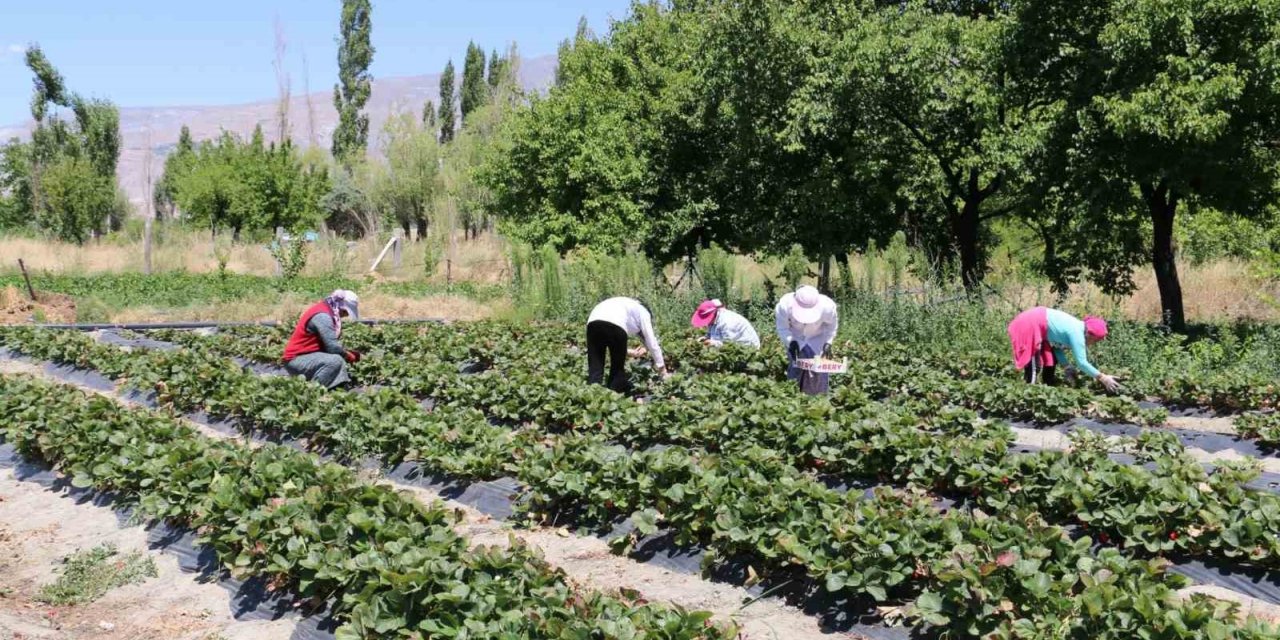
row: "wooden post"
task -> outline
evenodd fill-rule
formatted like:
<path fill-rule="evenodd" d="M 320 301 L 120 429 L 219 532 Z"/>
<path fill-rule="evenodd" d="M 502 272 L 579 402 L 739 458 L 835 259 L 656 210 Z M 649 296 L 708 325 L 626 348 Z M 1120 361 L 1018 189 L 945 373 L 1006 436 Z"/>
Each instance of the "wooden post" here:
<path fill-rule="evenodd" d="M 393 233 L 393 239 L 394 243 L 393 248 L 393 264 L 396 269 L 400 268 L 402 264 L 402 249 L 404 233 L 402 228 L 397 227 Z"/>
<path fill-rule="evenodd" d="M 152 247 L 153 217 L 147 217 L 144 222 L 144 272 L 147 276 L 152 274 Z"/>
<path fill-rule="evenodd" d="M 37 301 L 36 293 L 35 292 L 30 281 L 29 276 L 22 259 L 18 259 L 18 263 L 22 274 L 30 297 L 33 302 Z"/>
<path fill-rule="evenodd" d="M 145 160 L 146 178 L 146 209 L 144 223 L 144 275 L 152 275 L 152 240 L 153 222 L 156 216 L 156 211 L 154 197 L 153 158 L 154 148 L 152 142 L 152 129 L 148 125 L 147 132 L 147 144 Z"/>
<path fill-rule="evenodd" d="M 373 273 L 396 241 L 396 237 L 392 237 L 386 244 L 370 266 L 368 273 Z"/>
<path fill-rule="evenodd" d="M 283 255 L 284 246 L 283 243 L 283 227 L 275 227 L 275 242 L 281 255 Z M 282 276 L 282 265 L 280 259 L 275 259 L 275 276 L 279 277 Z"/>

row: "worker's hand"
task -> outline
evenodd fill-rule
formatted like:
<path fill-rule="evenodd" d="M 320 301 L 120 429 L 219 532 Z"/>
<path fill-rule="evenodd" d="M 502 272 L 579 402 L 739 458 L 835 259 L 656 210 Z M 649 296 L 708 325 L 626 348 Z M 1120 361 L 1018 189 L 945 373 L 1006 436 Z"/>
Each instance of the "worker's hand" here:
<path fill-rule="evenodd" d="M 667 380 L 671 378 L 673 374 L 669 369 L 663 368 L 660 372 L 660 376 L 663 381 Z"/>
<path fill-rule="evenodd" d="M 628 350 L 628 354 L 632 357 L 638 358 L 642 358 L 646 356 L 647 352 L 646 348 L 642 346 L 639 346 Z"/>
<path fill-rule="evenodd" d="M 348 350 L 345 355 L 345 358 L 348 363 L 354 364 L 360 361 L 362 355 L 358 352 L 353 350 Z"/>
<path fill-rule="evenodd" d="M 832 355 L 832 346 L 829 342 L 828 344 L 824 345 L 822 354 L 824 358 L 830 359 Z"/>
<path fill-rule="evenodd" d="M 1114 393 L 1120 389 L 1120 384 L 1115 377 L 1105 374 L 1099 374 L 1097 379 L 1109 393 Z"/>
<path fill-rule="evenodd" d="M 799 358 L 800 348 L 798 342 L 794 341 L 790 341 L 788 348 L 788 353 L 789 359 L 794 361 Z"/>

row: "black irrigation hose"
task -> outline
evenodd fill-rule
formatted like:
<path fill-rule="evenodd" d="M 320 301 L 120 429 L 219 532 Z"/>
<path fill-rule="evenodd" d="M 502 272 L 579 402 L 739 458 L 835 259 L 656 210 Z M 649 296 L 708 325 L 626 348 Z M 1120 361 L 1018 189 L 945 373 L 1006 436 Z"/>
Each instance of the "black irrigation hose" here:
<path fill-rule="evenodd" d="M 193 329 L 250 326 L 275 327 L 281 324 L 276 321 L 262 321 L 258 322 L 167 322 L 146 324 L 140 323 L 118 324 L 101 323 L 87 324 L 43 324 L 27 325 L 40 329 L 92 331 L 107 330 L 120 330 L 141 331 L 163 329 Z M 427 318 L 423 319 L 349 320 L 345 322 L 367 325 L 429 324 L 449 324 L 449 320 L 441 318 Z"/>

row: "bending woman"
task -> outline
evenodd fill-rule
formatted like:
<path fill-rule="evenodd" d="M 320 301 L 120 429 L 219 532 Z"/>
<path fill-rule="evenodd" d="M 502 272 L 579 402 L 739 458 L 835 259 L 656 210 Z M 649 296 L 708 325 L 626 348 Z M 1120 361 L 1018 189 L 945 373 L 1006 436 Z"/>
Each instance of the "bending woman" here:
<path fill-rule="evenodd" d="M 631 386 L 625 370 L 628 338 L 639 334 L 652 359 L 654 368 L 665 378 L 669 375 L 665 368 L 664 357 L 653 326 L 651 313 L 642 303 L 635 299 L 626 297 L 613 297 L 600 302 L 592 311 L 588 319 L 586 335 L 586 347 L 588 359 L 588 383 L 593 384 L 604 384 L 614 391 L 623 392 L 630 390 Z M 609 358 L 609 372 L 607 381 L 603 376 L 606 352 Z"/>
<path fill-rule="evenodd" d="M 1037 307 L 1020 313 L 1008 327 L 1016 367 L 1023 371 L 1025 380 L 1029 383 L 1040 381 L 1050 385 L 1056 384 L 1056 369 L 1059 362 L 1068 367 L 1065 374 L 1071 378 L 1074 373 L 1066 359 L 1064 349 L 1070 349 L 1079 369 L 1087 375 L 1098 380 L 1108 392 L 1115 392 L 1120 386 L 1114 377 L 1101 372 L 1089 362 L 1086 348 L 1104 339 L 1108 332 L 1107 323 L 1099 317 L 1088 316 L 1082 321 L 1064 312 L 1044 307 Z"/>
<path fill-rule="evenodd" d="M 332 389 L 350 382 L 347 364 L 358 362 L 361 356 L 358 352 L 346 349 L 340 341 L 342 319 L 348 317 L 359 320 L 358 296 L 350 290 L 336 290 L 329 296 L 313 305 L 302 313 L 286 346 L 283 355 L 285 369 L 292 375 L 299 375 Z"/>

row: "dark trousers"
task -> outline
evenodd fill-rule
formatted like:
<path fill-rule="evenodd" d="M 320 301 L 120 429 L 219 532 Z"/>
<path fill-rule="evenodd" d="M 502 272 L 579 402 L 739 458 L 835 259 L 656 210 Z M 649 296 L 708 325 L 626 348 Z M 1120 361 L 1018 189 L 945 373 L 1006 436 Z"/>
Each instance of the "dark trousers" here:
<path fill-rule="evenodd" d="M 588 361 L 588 384 L 605 384 L 604 375 L 604 363 L 607 350 L 609 358 L 609 374 L 607 386 L 614 391 L 625 392 L 631 388 L 626 372 L 627 345 L 628 335 L 624 329 L 609 322 L 597 320 L 587 324 L 586 345 Z"/>
<path fill-rule="evenodd" d="M 1040 368 L 1037 378 L 1038 382 L 1051 386 L 1056 386 L 1057 382 L 1056 373 L 1056 366 L 1044 366 Z M 1032 383 L 1033 372 L 1036 365 L 1033 357 L 1033 362 L 1027 365 L 1023 370 L 1025 383 Z"/>
<path fill-rule="evenodd" d="M 788 354 L 789 359 L 788 378 L 792 380 L 798 381 L 800 391 L 808 395 L 822 395 L 828 393 L 829 389 L 830 374 L 801 370 L 795 366 L 794 359 Z M 818 354 L 809 346 L 805 344 L 797 355 L 798 358 L 815 358 Z"/>

